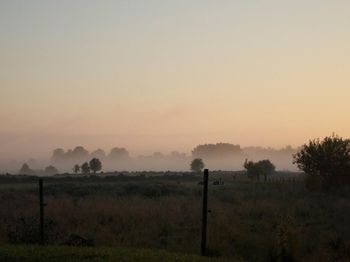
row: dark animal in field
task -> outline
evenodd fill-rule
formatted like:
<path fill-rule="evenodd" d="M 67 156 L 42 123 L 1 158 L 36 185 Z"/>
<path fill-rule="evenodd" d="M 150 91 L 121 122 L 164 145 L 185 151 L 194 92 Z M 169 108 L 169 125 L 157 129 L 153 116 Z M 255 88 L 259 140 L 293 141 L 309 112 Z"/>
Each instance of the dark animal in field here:
<path fill-rule="evenodd" d="M 74 246 L 95 246 L 95 243 L 93 239 L 86 239 L 80 236 L 75 234 L 71 234 L 67 240 L 63 243 L 62 243 L 63 245 Z"/>

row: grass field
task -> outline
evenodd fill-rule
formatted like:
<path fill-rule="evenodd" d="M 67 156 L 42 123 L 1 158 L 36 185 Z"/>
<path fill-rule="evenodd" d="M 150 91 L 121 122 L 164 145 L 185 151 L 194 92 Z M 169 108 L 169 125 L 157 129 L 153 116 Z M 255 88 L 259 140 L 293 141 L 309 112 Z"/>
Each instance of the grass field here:
<path fill-rule="evenodd" d="M 211 174 L 210 178 L 208 207 L 211 211 L 208 216 L 208 248 L 212 256 L 228 258 L 240 258 L 247 261 L 350 261 L 350 188 L 345 188 L 331 192 L 307 191 L 299 175 L 287 174 L 277 174 L 272 181 L 257 183 L 232 174 L 216 172 Z M 72 233 L 93 240 L 96 247 L 110 247 L 161 250 L 186 254 L 198 254 L 200 247 L 201 204 L 202 187 L 198 184 L 201 180 L 201 176 L 161 176 L 151 177 L 147 175 L 131 177 L 84 177 L 44 178 L 46 232 L 46 240 L 49 245 L 61 245 Z M 35 244 L 38 240 L 38 193 L 37 178 L 6 177 L 0 177 L 0 244 Z M 219 177 L 224 181 L 224 185 L 212 185 Z"/>
<path fill-rule="evenodd" d="M 53 246 L 48 247 L 32 246 L 0 246 L 0 261 L 5 262 L 9 261 L 18 262 L 22 261 L 25 262 L 71 262 L 85 262 L 111 261 L 120 262 L 137 261 L 141 262 L 150 261 L 160 262 L 185 261 L 201 262 L 210 261 L 229 261 L 227 260 L 215 258 L 211 259 L 194 255 L 190 255 L 168 252 L 159 250 L 141 249 L 113 248 L 100 248 L 92 247 L 94 248 L 72 247 Z M 229 260 L 233 262 L 237 260 Z"/>

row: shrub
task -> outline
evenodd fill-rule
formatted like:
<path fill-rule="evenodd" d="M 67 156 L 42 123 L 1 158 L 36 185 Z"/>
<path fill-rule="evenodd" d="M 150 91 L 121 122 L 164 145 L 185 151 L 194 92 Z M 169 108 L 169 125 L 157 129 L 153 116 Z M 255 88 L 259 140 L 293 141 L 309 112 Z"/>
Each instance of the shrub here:
<path fill-rule="evenodd" d="M 325 138 L 321 141 L 318 139 L 309 141 L 309 144 L 305 144 L 298 153 L 294 155 L 294 159 L 293 163 L 297 164 L 298 168 L 306 173 L 306 174 L 315 178 L 314 180 L 307 180 L 308 183 L 319 180 L 321 182 L 324 189 L 329 189 L 335 186 L 339 186 L 350 182 L 349 174 L 350 172 L 350 140 L 341 138 L 337 136 L 333 135 Z"/>

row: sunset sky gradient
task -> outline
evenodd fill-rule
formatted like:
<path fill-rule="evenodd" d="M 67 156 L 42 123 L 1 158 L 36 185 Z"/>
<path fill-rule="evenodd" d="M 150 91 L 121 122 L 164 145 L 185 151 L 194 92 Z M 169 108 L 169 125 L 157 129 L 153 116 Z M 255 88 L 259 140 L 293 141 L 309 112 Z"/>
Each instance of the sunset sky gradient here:
<path fill-rule="evenodd" d="M 160 151 L 167 152 L 176 150 L 188 153 L 199 143 L 227 142 L 247 146 L 253 145 L 282 147 L 288 144 L 298 146 L 311 138 L 322 137 L 335 133 L 345 137 L 350 136 L 350 1 L 344 0 L 249 0 L 191 1 L 187 0 L 113 1 L 70 0 L 50 1 L 0 0 L 0 157 L 48 155 L 55 147 L 70 148 L 80 144 L 91 150 L 98 148 L 109 149 L 115 146 L 124 146 L 134 155 Z"/>

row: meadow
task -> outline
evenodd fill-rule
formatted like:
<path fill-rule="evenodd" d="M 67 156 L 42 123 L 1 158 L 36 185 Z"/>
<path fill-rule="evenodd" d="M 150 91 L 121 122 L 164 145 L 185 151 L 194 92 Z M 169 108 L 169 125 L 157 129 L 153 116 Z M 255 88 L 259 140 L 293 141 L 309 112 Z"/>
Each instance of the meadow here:
<path fill-rule="evenodd" d="M 45 214 L 45 240 L 48 246 L 58 246 L 66 243 L 72 235 L 79 236 L 90 241 L 91 245 L 101 248 L 115 247 L 166 251 L 190 255 L 199 254 L 200 242 L 202 195 L 201 176 L 188 173 L 139 172 L 127 174 L 120 173 L 91 176 L 80 176 L 68 175 L 44 178 Z M 239 172 L 217 172 L 210 172 L 208 205 L 210 212 L 208 216 L 208 254 L 213 257 L 247 261 L 350 261 L 350 192 L 347 187 L 331 192 L 313 191 L 307 190 L 303 181 L 303 175 L 295 173 L 276 173 L 266 182 L 252 181 Z M 34 245 L 38 243 L 39 228 L 38 185 L 38 177 L 2 175 L 0 179 L 0 243 L 11 249 L 15 245 L 23 249 L 23 245 Z M 221 179 L 223 184 L 213 185 Z"/>
<path fill-rule="evenodd" d="M 0 246 L 0 261 L 23 262 L 45 262 L 49 261 L 56 262 L 63 262 L 61 261 L 69 262 L 100 262 L 104 261 L 119 262 L 129 262 L 127 261 L 143 262 L 147 261 L 164 262 L 182 261 L 201 262 L 216 261 L 221 262 L 229 261 L 228 259 L 216 258 L 218 259 L 207 258 L 196 255 L 192 255 L 169 252 L 162 250 L 157 250 L 143 249 L 96 247 L 92 248 L 82 247 L 54 246 L 47 246 L 43 247 L 39 246 Z"/>

